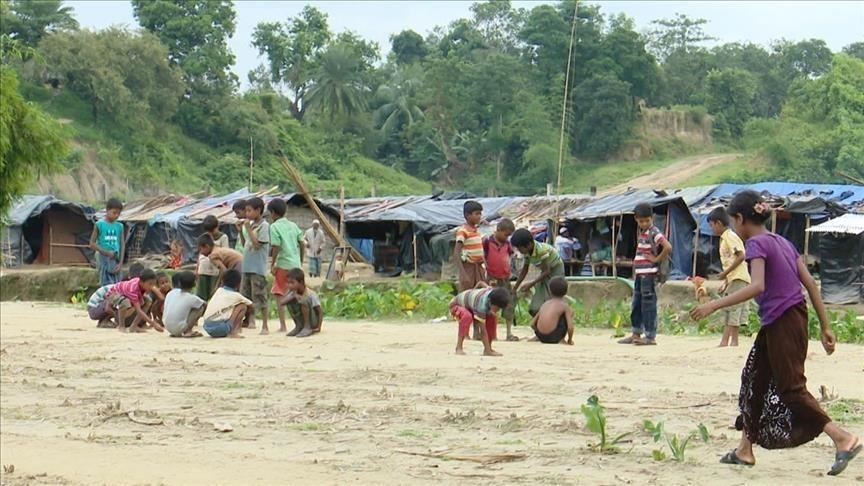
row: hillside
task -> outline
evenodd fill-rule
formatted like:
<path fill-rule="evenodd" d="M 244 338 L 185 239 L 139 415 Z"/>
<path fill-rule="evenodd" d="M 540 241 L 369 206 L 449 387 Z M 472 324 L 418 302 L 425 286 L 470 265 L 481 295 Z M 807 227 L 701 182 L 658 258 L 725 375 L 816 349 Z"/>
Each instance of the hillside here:
<path fill-rule="evenodd" d="M 41 178 L 33 184 L 31 192 L 52 193 L 62 198 L 95 203 L 113 195 L 131 198 L 170 192 L 189 193 L 201 191 L 226 192 L 248 185 L 248 154 L 220 150 L 197 141 L 184 134 L 180 127 L 168 122 L 155 124 L 152 134 L 141 134 L 118 127 L 111 121 L 94 121 L 87 104 L 71 92 L 29 84 L 21 87 L 26 97 L 60 120 L 70 141 L 71 152 L 63 162 L 63 170 Z M 326 158 L 307 141 L 312 137 L 300 124 L 290 124 L 296 143 L 283 143 L 281 147 L 303 174 L 308 187 L 323 197 L 338 195 L 339 184 L 344 184 L 347 196 L 363 196 L 375 191 L 380 194 L 406 194 L 429 193 L 431 184 L 347 150 L 344 158 Z M 256 153 L 255 158 L 256 173 L 252 184 L 257 187 L 279 185 L 284 192 L 294 191 L 293 185 L 277 166 L 274 154 Z"/>

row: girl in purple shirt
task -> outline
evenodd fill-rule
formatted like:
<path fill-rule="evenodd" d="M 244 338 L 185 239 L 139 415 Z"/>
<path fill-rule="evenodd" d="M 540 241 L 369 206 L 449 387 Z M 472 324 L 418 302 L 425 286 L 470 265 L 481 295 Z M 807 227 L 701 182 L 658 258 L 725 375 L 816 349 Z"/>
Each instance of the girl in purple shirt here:
<path fill-rule="evenodd" d="M 752 281 L 748 286 L 724 298 L 698 306 L 691 311 L 692 319 L 701 319 L 720 309 L 755 299 L 759 307 L 761 326 L 743 370 L 739 401 L 740 414 L 736 421 L 736 428 L 743 431 L 739 446 L 721 458 L 721 463 L 749 466 L 756 464 L 752 445 L 756 443 L 767 449 L 794 447 L 811 441 L 823 431 L 833 440 L 836 448 L 835 460 L 828 474 L 837 476 L 862 449 L 858 438 L 834 424 L 807 389 L 804 366 L 808 345 L 808 324 L 807 309 L 801 286 L 805 287 L 821 323 L 821 342 L 829 355 L 835 351 L 836 339 L 830 329 L 824 304 L 815 281 L 792 244 L 782 237 L 767 230 L 764 226 L 772 211 L 757 192 L 744 190 L 734 196 L 727 211 L 734 223 L 735 231 L 745 242 L 745 251 Z"/>

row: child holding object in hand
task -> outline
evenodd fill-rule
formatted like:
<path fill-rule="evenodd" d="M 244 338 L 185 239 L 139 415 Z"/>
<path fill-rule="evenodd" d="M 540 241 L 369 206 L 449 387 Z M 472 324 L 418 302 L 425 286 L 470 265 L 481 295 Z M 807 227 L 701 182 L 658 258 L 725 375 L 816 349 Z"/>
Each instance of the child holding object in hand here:
<path fill-rule="evenodd" d="M 821 342 L 829 355 L 835 351 L 836 339 L 830 329 L 825 307 L 816 283 L 796 249 L 789 241 L 764 227 L 772 211 L 755 191 L 742 191 L 734 196 L 727 209 L 736 232 L 745 242 L 745 255 L 750 267 L 751 282 L 740 290 L 715 301 L 695 307 L 690 314 L 693 319 L 702 319 L 718 310 L 742 303 L 752 298 L 757 302 L 761 326 L 744 367 L 739 398 L 739 415 L 735 427 L 743 432 L 739 445 L 721 458 L 721 463 L 748 466 L 755 465 L 754 443 L 770 449 L 795 447 L 811 441 L 823 432 L 831 438 L 836 448 L 835 460 L 827 474 L 839 475 L 862 449 L 859 439 L 836 425 L 807 390 L 804 364 L 808 346 L 808 313 L 801 287 L 805 288 L 816 311 L 821 325 Z"/>

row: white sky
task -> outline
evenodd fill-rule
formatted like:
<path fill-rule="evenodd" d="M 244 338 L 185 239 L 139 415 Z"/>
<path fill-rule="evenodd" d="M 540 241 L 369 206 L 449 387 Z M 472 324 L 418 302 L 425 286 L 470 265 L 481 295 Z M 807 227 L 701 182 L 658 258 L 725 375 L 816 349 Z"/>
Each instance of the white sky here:
<path fill-rule="evenodd" d="M 677 13 L 709 20 L 706 31 L 721 42 L 752 42 L 765 45 L 780 38 L 795 40 L 817 38 L 825 40 L 834 52 L 853 42 L 864 41 L 864 1 L 753 1 L 597 1 L 604 13 L 624 13 L 633 18 L 639 30 L 647 29 L 652 19 L 673 17 Z M 471 1 L 325 1 L 312 2 L 292 1 L 240 1 L 234 3 L 237 14 L 237 30 L 229 44 L 236 57 L 235 71 L 243 84 L 247 84 L 247 73 L 261 63 L 256 49 L 251 46 L 251 35 L 258 22 L 284 20 L 297 14 L 307 4 L 311 3 L 327 14 L 331 30 L 338 32 L 348 29 L 379 44 L 383 56 L 388 51 L 390 35 L 410 28 L 424 35 L 438 25 L 445 25 L 456 19 L 469 16 Z M 67 1 L 75 10 L 75 15 L 82 26 L 96 29 L 114 25 L 124 25 L 131 28 L 137 27 L 129 1 Z M 512 1 L 514 7 L 529 8 L 550 1 Z"/>

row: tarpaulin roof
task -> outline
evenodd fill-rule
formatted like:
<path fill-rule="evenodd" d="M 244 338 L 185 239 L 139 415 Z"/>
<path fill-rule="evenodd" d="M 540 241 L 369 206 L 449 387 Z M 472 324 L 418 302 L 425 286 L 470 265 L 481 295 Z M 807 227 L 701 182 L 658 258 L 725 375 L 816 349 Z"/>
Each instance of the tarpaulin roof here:
<path fill-rule="evenodd" d="M 562 217 L 571 220 L 588 220 L 627 214 L 633 214 L 636 204 L 647 203 L 654 207 L 669 203 L 676 204 L 686 208 L 686 203 L 680 195 L 665 195 L 649 190 L 634 189 L 625 193 L 601 197 L 590 201 L 566 213 Z"/>
<path fill-rule="evenodd" d="M 51 195 L 25 195 L 16 201 L 12 207 L 4 220 L 4 224 L 11 227 L 23 225 L 26 220 L 41 213 L 53 205 L 58 205 L 66 207 L 80 213 L 86 218 L 92 220 L 95 212 L 92 207 L 59 199 Z"/>
<path fill-rule="evenodd" d="M 864 214 L 847 213 L 839 217 L 809 228 L 807 232 L 824 233 L 838 233 L 856 235 L 864 233 Z"/>

